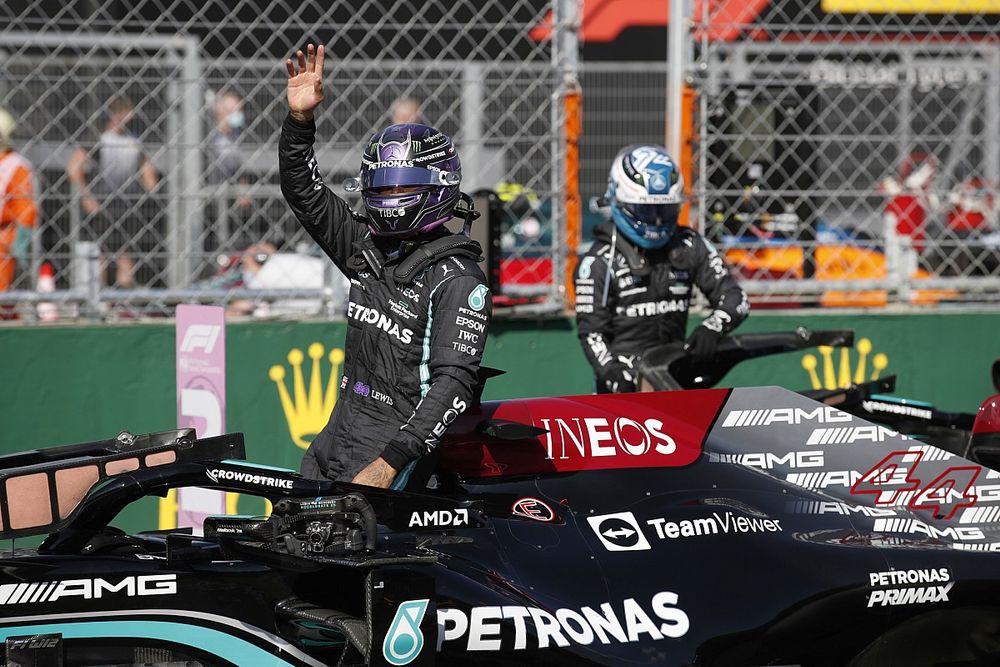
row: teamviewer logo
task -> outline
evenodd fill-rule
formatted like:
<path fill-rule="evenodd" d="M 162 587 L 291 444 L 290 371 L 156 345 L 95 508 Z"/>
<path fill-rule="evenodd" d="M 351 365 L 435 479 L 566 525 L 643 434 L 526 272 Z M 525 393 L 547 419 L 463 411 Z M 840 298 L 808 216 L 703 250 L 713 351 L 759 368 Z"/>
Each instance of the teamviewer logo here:
<path fill-rule="evenodd" d="M 637 520 L 630 511 L 589 517 L 587 520 L 604 547 L 609 551 L 651 550 L 650 544 L 642 532 Z"/>

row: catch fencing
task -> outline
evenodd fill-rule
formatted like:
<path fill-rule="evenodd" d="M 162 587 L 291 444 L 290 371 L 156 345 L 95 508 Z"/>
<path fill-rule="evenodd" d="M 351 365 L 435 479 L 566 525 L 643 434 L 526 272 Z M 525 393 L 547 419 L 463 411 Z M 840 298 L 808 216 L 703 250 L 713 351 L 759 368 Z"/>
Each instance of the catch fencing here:
<path fill-rule="evenodd" d="M 326 97 L 318 118 L 317 156 L 326 181 L 343 196 L 338 183 L 358 172 L 362 144 L 378 126 L 417 115 L 456 139 L 464 167 L 463 189 L 472 192 L 514 182 L 536 194 L 533 207 L 506 217 L 503 260 L 517 299 L 543 309 L 561 307 L 564 253 L 560 253 L 562 196 L 565 190 L 563 93 L 574 77 L 561 51 L 575 51 L 575 34 L 564 19 L 567 0 L 462 0 L 431 5 L 415 0 L 342 0 L 306 2 L 140 0 L 130 3 L 96 0 L 78 3 L 6 1 L 0 9 L 0 103 L 18 122 L 11 144 L 33 163 L 40 216 L 27 252 L 19 252 L 13 285 L 0 295 L 0 317 L 117 319 L 169 315 L 178 302 L 224 303 L 233 315 L 335 315 L 343 306 L 346 286 L 292 216 L 278 189 L 277 142 L 286 107 L 284 59 L 310 41 L 327 44 Z M 528 33 L 555 12 L 552 39 L 534 40 Z M 40 278 L 52 266 L 55 292 Z"/>
<path fill-rule="evenodd" d="M 730 262 L 744 277 L 758 301 L 836 305 L 933 304 L 976 301 L 995 302 L 1000 296 L 1000 197 L 1000 9 L 995 2 L 951 2 L 947 0 L 753 0 L 736 13 L 725 3 L 694 3 L 689 29 L 674 28 L 689 44 L 685 82 L 696 94 L 692 135 L 696 157 L 693 199 L 699 226 L 725 248 Z"/>

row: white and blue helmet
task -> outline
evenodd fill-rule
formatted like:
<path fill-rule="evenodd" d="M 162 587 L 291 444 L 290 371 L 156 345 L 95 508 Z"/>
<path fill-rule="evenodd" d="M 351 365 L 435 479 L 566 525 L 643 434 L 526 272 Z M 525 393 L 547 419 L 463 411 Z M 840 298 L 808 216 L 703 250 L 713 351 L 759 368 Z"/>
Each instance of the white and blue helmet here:
<path fill-rule="evenodd" d="M 621 232 L 636 245 L 646 249 L 660 248 L 666 245 L 676 230 L 680 208 L 684 200 L 683 189 L 683 179 L 674 161 L 663 147 L 652 145 L 637 145 L 625 148 L 615 157 L 610 172 L 606 197 L 611 208 L 612 220 Z"/>

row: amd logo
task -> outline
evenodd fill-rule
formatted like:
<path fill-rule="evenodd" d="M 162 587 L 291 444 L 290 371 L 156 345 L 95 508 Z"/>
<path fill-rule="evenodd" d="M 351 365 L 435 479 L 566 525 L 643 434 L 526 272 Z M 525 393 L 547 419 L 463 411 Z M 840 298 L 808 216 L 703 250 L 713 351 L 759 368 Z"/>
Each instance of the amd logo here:
<path fill-rule="evenodd" d="M 465 526 L 469 525 L 469 514 L 467 509 L 455 509 L 456 510 L 416 511 L 412 513 L 408 525 L 410 528 L 417 527 L 452 527 Z"/>
<path fill-rule="evenodd" d="M 564 419 L 560 418 L 538 420 L 546 430 L 545 443 L 548 459 L 568 459 L 576 453 L 581 458 L 615 457 L 621 455 L 642 457 L 651 451 L 666 457 L 676 451 L 676 444 L 673 438 L 662 430 L 664 425 L 660 419 L 648 418 L 641 422 L 627 417 L 620 417 L 612 421 L 602 417 Z"/>

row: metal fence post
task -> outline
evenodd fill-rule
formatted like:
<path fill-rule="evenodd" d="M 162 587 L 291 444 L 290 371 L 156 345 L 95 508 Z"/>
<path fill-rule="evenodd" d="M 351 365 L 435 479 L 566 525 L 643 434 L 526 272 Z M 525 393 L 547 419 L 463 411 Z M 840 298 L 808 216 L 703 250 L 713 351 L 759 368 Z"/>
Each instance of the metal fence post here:
<path fill-rule="evenodd" d="M 85 298 L 82 307 L 84 317 L 92 321 L 100 320 L 100 281 L 100 252 L 97 243 L 92 241 L 79 241 L 73 245 L 73 263 L 72 282 L 74 290 L 82 292 Z"/>
<path fill-rule="evenodd" d="M 180 170 L 180 205 L 183 243 L 180 268 L 182 285 L 189 286 L 194 280 L 194 254 L 202 249 L 202 227 L 203 205 L 201 194 L 201 181 L 203 173 L 202 156 L 202 73 L 197 41 L 190 37 L 179 37 L 182 54 L 182 77 L 181 84 L 182 94 L 181 111 L 182 127 L 181 134 L 182 146 Z"/>
<path fill-rule="evenodd" d="M 483 138 L 482 115 L 484 92 L 483 87 L 484 67 L 482 63 L 470 62 L 463 64 L 462 73 L 461 104 L 461 155 L 467 190 L 474 190 L 483 187 L 492 187 L 493 183 L 487 183 L 483 161 Z"/>
<path fill-rule="evenodd" d="M 567 285 L 567 266 L 575 261 L 577 249 L 570 239 L 577 239 L 580 224 L 579 183 L 568 183 L 568 173 L 578 174 L 578 156 L 570 142 L 567 113 L 569 97 L 580 95 L 579 72 L 579 36 L 581 16 L 581 0 L 554 0 L 553 12 L 552 61 L 555 75 L 552 110 L 552 202 L 553 302 L 566 304 L 571 285 Z"/>
<path fill-rule="evenodd" d="M 165 151 L 166 165 L 165 174 L 170 190 L 165 199 L 166 217 L 166 241 L 167 253 L 165 270 L 168 288 L 174 289 L 180 287 L 183 279 L 180 258 L 183 246 L 181 206 L 179 201 L 183 191 L 179 184 L 181 142 L 180 138 L 181 124 L 176 108 L 173 104 L 166 115 L 167 135 L 169 143 Z M 169 99 L 178 100 L 179 92 L 176 80 L 172 77 L 167 87 Z M 161 184 L 161 191 L 165 185 Z"/>
<path fill-rule="evenodd" d="M 683 100 L 683 89 L 685 73 L 691 47 L 688 37 L 690 25 L 689 8 L 687 0 L 665 0 L 669 6 L 667 64 L 668 68 L 667 83 L 667 126 L 666 147 L 675 160 L 679 160 L 681 152 Z"/>

